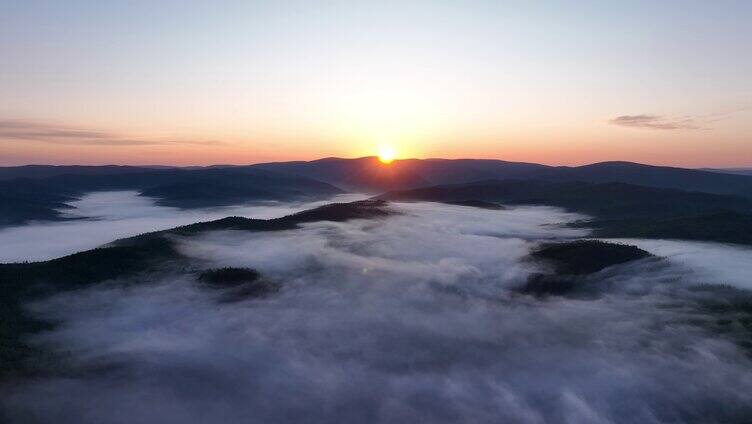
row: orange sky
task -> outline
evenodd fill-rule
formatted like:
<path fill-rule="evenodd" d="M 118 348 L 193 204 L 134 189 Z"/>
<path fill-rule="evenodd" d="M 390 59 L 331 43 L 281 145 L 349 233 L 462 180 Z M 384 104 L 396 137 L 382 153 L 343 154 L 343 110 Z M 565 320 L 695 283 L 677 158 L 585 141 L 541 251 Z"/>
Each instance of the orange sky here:
<path fill-rule="evenodd" d="M 374 155 L 381 146 L 391 146 L 399 157 L 491 158 L 571 166 L 610 159 L 693 167 L 752 167 L 752 56 L 750 52 L 752 3 L 742 2 L 724 7 L 699 2 L 688 8 L 681 2 L 529 2 L 517 4 L 478 2 L 250 2 L 230 0 L 180 7 L 150 2 L 90 2 L 75 0 L 34 6 L 33 1 L 10 4 L 0 18 L 0 48 L 0 112 L 0 165 L 41 164 L 159 164 L 182 165 L 234 164 Z"/>
<path fill-rule="evenodd" d="M 0 165 L 16 165 L 35 163 L 66 164 L 160 164 L 183 165 L 237 164 L 293 160 L 311 160 L 329 156 L 354 157 L 377 155 L 380 145 L 394 148 L 397 158 L 419 157 L 468 158 L 489 158 L 560 165 L 576 165 L 609 160 L 625 160 L 645 163 L 691 167 L 737 167 L 752 166 L 752 145 L 732 131 L 710 130 L 657 130 L 623 127 L 602 121 L 593 132 L 569 128 L 548 128 L 540 134 L 528 134 L 499 129 L 498 134 L 452 134 L 445 136 L 434 134 L 404 136 L 398 135 L 374 137 L 354 134 L 328 137 L 302 134 L 281 138 L 268 137 L 266 142 L 253 139 L 174 136 L 149 136 L 111 132 L 94 129 L 35 123 L 34 132 L 25 139 L 9 139 L 0 141 Z M 39 140 L 37 133 L 54 133 L 55 140 Z M 76 137 L 81 131 L 98 135 L 82 141 Z M 15 120 L 18 127 L 26 122 Z"/>

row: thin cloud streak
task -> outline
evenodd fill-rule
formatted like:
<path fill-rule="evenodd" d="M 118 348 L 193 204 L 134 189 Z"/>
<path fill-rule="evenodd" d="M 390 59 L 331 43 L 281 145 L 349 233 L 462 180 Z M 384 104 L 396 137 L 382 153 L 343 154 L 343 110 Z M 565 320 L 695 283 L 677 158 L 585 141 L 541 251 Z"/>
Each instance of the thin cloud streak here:
<path fill-rule="evenodd" d="M 73 145 L 127 146 L 163 145 L 168 144 L 207 145 L 224 145 L 224 142 L 213 140 L 190 140 L 180 139 L 136 138 L 124 137 L 115 133 L 94 130 L 20 119 L 0 120 L 0 140 L 33 141 L 56 144 Z"/>
<path fill-rule="evenodd" d="M 626 127 L 642 129 L 663 130 L 696 130 L 705 129 L 703 125 L 695 118 L 690 118 L 671 119 L 656 115 L 646 114 L 638 115 L 623 115 L 609 120 L 609 124 Z"/>

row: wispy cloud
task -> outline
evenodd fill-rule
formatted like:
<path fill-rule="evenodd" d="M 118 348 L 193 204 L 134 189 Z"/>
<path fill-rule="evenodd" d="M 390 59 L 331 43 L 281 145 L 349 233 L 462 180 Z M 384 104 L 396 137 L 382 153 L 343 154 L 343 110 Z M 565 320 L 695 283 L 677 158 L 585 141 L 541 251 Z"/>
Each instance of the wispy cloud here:
<path fill-rule="evenodd" d="M 752 111 L 752 99 L 730 105 L 725 107 L 712 113 L 691 116 L 669 117 L 651 114 L 624 115 L 613 118 L 608 121 L 610 124 L 625 127 L 655 130 L 707 130 L 712 128 L 715 123 L 731 118 L 736 114 Z"/>
<path fill-rule="evenodd" d="M 697 118 L 687 117 L 676 119 L 666 118 L 661 116 L 648 114 L 642 114 L 638 115 L 624 115 L 614 118 L 609 121 L 610 124 L 626 127 L 643 129 L 664 130 L 698 130 L 706 128 Z"/>
<path fill-rule="evenodd" d="M 18 119 L 0 120 L 0 140 L 20 140 L 59 144 L 114 146 L 135 146 L 169 144 L 212 145 L 220 145 L 224 143 L 220 141 L 208 140 L 173 139 L 155 138 L 140 138 L 126 137 L 116 133 L 41 122 Z"/>

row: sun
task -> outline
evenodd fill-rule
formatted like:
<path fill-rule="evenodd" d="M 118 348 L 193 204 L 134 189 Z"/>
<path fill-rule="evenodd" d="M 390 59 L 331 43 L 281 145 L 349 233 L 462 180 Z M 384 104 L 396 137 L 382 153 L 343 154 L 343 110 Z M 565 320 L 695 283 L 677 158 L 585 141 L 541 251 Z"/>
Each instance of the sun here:
<path fill-rule="evenodd" d="M 393 162 L 395 158 L 396 154 L 395 150 L 392 146 L 385 145 L 379 146 L 378 151 L 378 160 L 384 164 L 389 164 Z"/>

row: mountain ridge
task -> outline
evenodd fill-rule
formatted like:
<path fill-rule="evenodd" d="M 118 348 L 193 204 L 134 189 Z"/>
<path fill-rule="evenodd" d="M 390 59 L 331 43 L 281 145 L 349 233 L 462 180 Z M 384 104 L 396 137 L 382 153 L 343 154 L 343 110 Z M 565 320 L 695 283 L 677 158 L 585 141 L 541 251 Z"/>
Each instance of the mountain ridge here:
<path fill-rule="evenodd" d="M 474 183 L 458 184 L 389 192 L 376 197 L 380 199 L 392 201 L 431 201 L 449 203 L 473 201 L 522 205 L 544 205 L 558 207 L 587 215 L 591 218 L 570 225 L 594 229 L 594 234 L 599 237 L 680 239 L 752 245 L 752 199 L 746 197 L 643 186 L 616 182 L 602 183 L 587 183 L 576 181 L 555 182 L 543 180 L 492 180 Z"/>
<path fill-rule="evenodd" d="M 223 206 L 257 200 L 287 200 L 295 198 L 330 196 L 344 191 L 369 193 L 375 195 L 387 192 L 455 184 L 463 184 L 495 180 L 519 180 L 557 182 L 620 183 L 640 186 L 752 198 L 752 176 L 683 168 L 651 165 L 622 161 L 608 161 L 579 166 L 552 166 L 523 162 L 512 162 L 494 159 L 399 159 L 386 166 L 375 157 L 367 156 L 351 159 L 331 157 L 308 161 L 273 162 L 239 166 L 212 166 L 200 168 L 149 168 L 125 166 L 35 166 L 0 168 L 0 194 L 7 204 L 0 211 L 0 225 L 16 225 L 35 219 L 45 220 L 58 219 L 60 204 L 88 192 L 107 190 L 137 190 L 143 195 L 157 198 L 160 204 L 183 208 Z M 460 201 L 481 199 L 455 199 Z"/>

